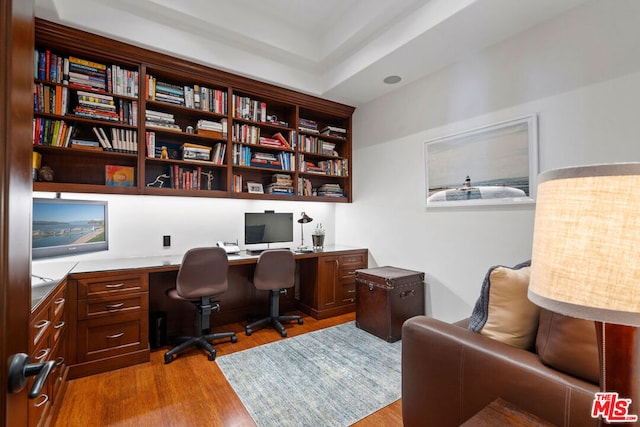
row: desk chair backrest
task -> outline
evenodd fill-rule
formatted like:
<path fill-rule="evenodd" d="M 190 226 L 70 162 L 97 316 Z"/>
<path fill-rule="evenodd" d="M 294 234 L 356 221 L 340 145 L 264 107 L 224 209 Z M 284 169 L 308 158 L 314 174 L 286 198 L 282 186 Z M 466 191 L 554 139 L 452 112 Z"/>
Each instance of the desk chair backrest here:
<path fill-rule="evenodd" d="M 185 253 L 176 281 L 176 290 L 179 296 L 186 299 L 195 299 L 206 296 L 216 295 L 225 292 L 228 286 L 227 280 L 228 264 L 228 260 L 227 255 L 224 249 L 219 247 L 207 247 L 205 248 L 197 248 L 191 249 Z"/>
<path fill-rule="evenodd" d="M 294 286 L 295 278 L 295 260 L 293 252 L 285 249 L 279 250 L 268 250 L 261 253 L 257 262 L 254 275 L 253 282 L 257 289 L 264 290 L 285 289 Z"/>

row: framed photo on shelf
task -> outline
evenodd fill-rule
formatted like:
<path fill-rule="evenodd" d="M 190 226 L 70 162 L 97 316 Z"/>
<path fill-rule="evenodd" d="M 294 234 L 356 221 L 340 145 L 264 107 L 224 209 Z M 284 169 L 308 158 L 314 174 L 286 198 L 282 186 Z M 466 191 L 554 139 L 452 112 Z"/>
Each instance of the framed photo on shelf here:
<path fill-rule="evenodd" d="M 247 184 L 247 189 L 248 193 L 260 194 L 264 194 L 263 186 L 261 183 L 249 182 Z"/>
<path fill-rule="evenodd" d="M 487 205 L 506 205 L 534 203 L 538 168 L 538 157 L 537 153 L 538 139 L 537 114 L 495 124 L 424 142 L 426 191 L 426 204 L 427 208 Z"/>

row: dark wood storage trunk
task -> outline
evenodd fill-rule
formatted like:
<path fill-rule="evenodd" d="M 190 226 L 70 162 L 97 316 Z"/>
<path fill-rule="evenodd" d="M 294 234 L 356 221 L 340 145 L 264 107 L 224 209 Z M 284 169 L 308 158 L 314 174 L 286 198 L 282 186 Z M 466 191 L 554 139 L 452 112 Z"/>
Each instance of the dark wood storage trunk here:
<path fill-rule="evenodd" d="M 424 273 L 393 267 L 386 266 L 376 268 L 356 270 L 356 326 L 389 342 L 393 342 L 401 339 L 401 330 L 403 322 L 413 316 L 424 314 L 425 309 L 424 282 Z"/>

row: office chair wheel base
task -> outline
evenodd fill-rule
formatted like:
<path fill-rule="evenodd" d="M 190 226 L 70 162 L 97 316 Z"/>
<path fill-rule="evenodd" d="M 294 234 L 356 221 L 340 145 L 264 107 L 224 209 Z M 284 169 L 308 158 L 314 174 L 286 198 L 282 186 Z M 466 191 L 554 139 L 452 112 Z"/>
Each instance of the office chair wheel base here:
<path fill-rule="evenodd" d="M 216 355 L 211 353 L 207 355 L 208 360 L 210 361 L 214 361 L 216 357 Z"/>
<path fill-rule="evenodd" d="M 281 334 L 282 337 L 286 337 L 287 336 L 287 332 L 286 331 L 282 331 Z"/>
<path fill-rule="evenodd" d="M 232 336 L 231 339 L 231 343 L 236 343 L 237 341 L 237 336 Z"/>
<path fill-rule="evenodd" d="M 245 332 L 246 336 L 251 336 L 252 332 L 253 331 L 249 328 L 246 328 Z"/>
<path fill-rule="evenodd" d="M 301 325 L 303 324 L 303 319 L 298 319 L 298 324 Z"/>
<path fill-rule="evenodd" d="M 172 355 L 169 355 L 165 354 L 164 357 L 164 363 L 167 364 L 171 363 L 174 359 Z"/>

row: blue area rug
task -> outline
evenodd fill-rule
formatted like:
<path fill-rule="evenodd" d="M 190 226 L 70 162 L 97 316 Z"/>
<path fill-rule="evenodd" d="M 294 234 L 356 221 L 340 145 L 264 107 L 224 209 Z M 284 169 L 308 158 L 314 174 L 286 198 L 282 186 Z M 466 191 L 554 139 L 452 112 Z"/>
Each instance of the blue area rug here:
<path fill-rule="evenodd" d="M 401 386 L 401 341 L 389 343 L 357 328 L 353 322 L 340 325 L 216 358 L 217 363 L 258 426 L 348 426 L 400 398 Z"/>

